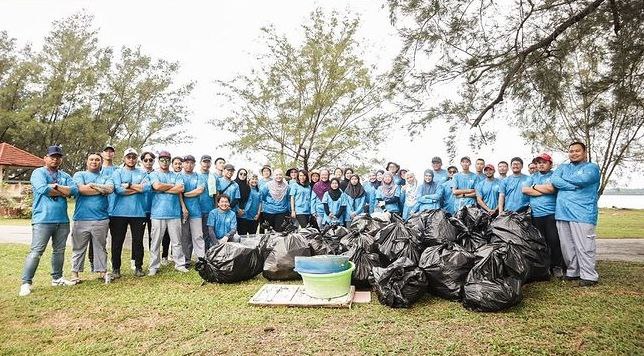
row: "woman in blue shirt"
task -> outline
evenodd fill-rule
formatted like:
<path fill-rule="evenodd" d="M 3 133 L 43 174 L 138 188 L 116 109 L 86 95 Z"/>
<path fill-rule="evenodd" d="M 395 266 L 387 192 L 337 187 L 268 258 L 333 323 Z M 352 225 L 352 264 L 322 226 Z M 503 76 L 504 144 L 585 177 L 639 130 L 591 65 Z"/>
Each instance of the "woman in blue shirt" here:
<path fill-rule="evenodd" d="M 302 169 L 297 172 L 297 177 L 290 186 L 290 195 L 291 217 L 297 220 L 298 225 L 302 228 L 308 227 L 311 215 L 311 187 L 309 183 L 309 176 L 307 171 Z"/>
<path fill-rule="evenodd" d="M 376 200 L 377 198 L 379 208 L 387 211 L 394 214 L 400 215 L 399 203 L 400 201 L 401 191 L 400 186 L 394 183 L 393 179 L 394 175 L 390 172 L 384 172 L 382 183 L 378 189 L 376 195 Z"/>
<path fill-rule="evenodd" d="M 237 222 L 238 226 L 238 232 L 240 236 L 257 233 L 257 228 L 260 215 L 261 207 L 258 176 L 256 174 L 252 174 L 246 179 L 248 188 L 244 199 L 243 193 L 240 203 L 241 215 L 238 214 Z"/>
<path fill-rule="evenodd" d="M 264 219 L 275 231 L 281 232 L 283 229 L 284 221 L 288 213 L 290 204 L 289 189 L 289 184 L 285 181 L 283 171 L 280 169 L 276 169 L 274 173 L 274 179 L 270 181 L 260 188 L 260 196 L 262 204 Z"/>
<path fill-rule="evenodd" d="M 434 172 L 430 169 L 424 170 L 424 176 L 423 183 L 418 186 L 416 194 L 417 199 L 414 212 L 420 212 L 437 209 L 441 209 L 441 202 L 443 195 L 441 186 L 434 181 Z"/>
<path fill-rule="evenodd" d="M 323 225 L 344 225 L 344 216 L 346 209 L 346 202 L 340 189 L 340 180 L 334 177 L 330 183 L 330 188 L 324 195 L 322 202 L 324 209 Z"/>
<path fill-rule="evenodd" d="M 217 196 L 217 209 L 213 209 L 209 214 L 208 220 L 209 234 L 213 246 L 221 242 L 232 241 L 238 242 L 239 240 L 234 236 L 237 231 L 237 225 L 236 214 L 230 208 L 230 198 L 225 194 L 221 194 Z"/>
<path fill-rule="evenodd" d="M 348 226 L 350 224 L 353 218 L 360 214 L 362 214 L 369 210 L 369 198 L 367 193 L 361 183 L 358 175 L 354 174 L 350 177 L 348 186 L 344 190 L 345 199 L 347 207 L 345 216 L 345 220 Z"/>

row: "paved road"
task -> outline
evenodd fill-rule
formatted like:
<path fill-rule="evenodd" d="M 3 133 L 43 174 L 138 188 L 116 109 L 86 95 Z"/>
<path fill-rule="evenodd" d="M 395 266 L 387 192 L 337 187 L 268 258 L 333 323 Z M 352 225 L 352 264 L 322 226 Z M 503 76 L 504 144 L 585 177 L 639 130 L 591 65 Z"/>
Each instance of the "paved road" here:
<path fill-rule="evenodd" d="M 597 239 L 597 247 L 598 259 L 603 260 L 630 261 L 644 263 L 644 238 L 638 239 Z M 0 226 L 0 243 L 16 243 L 31 244 L 31 226 Z M 125 246 L 130 246 L 130 242 L 126 241 Z M 70 244 L 70 238 L 67 243 Z"/>

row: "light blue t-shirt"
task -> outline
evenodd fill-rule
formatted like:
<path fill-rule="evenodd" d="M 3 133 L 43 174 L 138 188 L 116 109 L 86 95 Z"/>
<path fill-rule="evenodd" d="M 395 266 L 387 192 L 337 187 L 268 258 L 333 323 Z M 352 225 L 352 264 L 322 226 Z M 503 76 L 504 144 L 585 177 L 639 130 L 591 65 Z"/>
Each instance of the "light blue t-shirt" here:
<path fill-rule="evenodd" d="M 217 181 L 217 192 L 220 194 L 225 194 L 229 196 L 230 202 L 231 210 L 236 211 L 239 200 L 241 196 L 240 195 L 239 185 L 235 181 L 229 180 L 221 176 Z"/>
<path fill-rule="evenodd" d="M 178 194 L 169 193 L 155 190 L 151 209 L 151 219 L 167 220 L 168 219 L 180 219 L 182 215 L 180 203 Z M 171 171 L 165 172 L 159 171 L 155 171 L 149 174 L 150 179 L 150 183 L 152 186 L 156 183 L 172 184 L 175 186 L 180 186 L 184 185 L 182 175 Z"/>
<path fill-rule="evenodd" d="M 505 198 L 504 203 L 504 210 L 514 212 L 518 211 L 522 208 L 529 205 L 530 200 L 528 195 L 523 194 L 522 189 L 523 187 L 528 186 L 529 176 L 522 174 L 516 175 L 507 176 L 500 184 L 500 194 L 504 194 Z"/>
<path fill-rule="evenodd" d="M 476 184 L 479 178 L 475 173 L 471 172 L 465 173 L 461 172 L 454 175 L 454 185 L 456 190 L 463 189 L 475 189 Z M 475 206 L 476 202 L 474 197 L 469 197 L 463 198 L 455 197 L 456 209 L 457 211 L 464 207 L 468 207 Z"/>
<path fill-rule="evenodd" d="M 78 195 L 78 189 L 76 184 L 70 175 L 62 171 L 51 172 L 45 167 L 41 167 L 33 170 L 30 181 L 32 186 L 33 197 L 32 210 L 32 224 L 51 223 L 69 223 L 67 211 L 67 198 L 59 196 L 57 197 L 52 197 L 47 194 L 53 189 L 47 185 L 55 183 L 64 186 L 69 186 L 71 189 L 71 195 L 75 197 Z"/>
<path fill-rule="evenodd" d="M 101 169 L 101 174 L 111 179 L 114 173 L 119 167 L 113 165 L 111 166 L 103 166 Z M 108 200 L 108 213 L 112 211 L 116 198 L 116 194 L 117 193 L 113 192 L 107 196 Z"/>
<path fill-rule="evenodd" d="M 248 199 L 243 209 L 245 214 L 241 217 L 246 220 L 254 220 L 259 210 L 260 200 L 260 196 L 259 189 L 251 188 L 249 194 Z"/>
<path fill-rule="evenodd" d="M 555 192 L 554 194 L 550 194 L 538 196 L 529 196 L 529 199 L 533 217 L 543 217 L 549 215 L 555 214 L 555 210 L 557 193 Z M 526 186 L 538 185 L 551 183 L 551 177 L 554 171 L 550 171 L 544 174 L 537 172 L 530 176 L 526 183 Z"/>
<path fill-rule="evenodd" d="M 498 202 L 501 182 L 496 178 L 494 178 L 491 180 L 487 179 L 478 182 L 476 186 L 476 193 L 485 203 L 491 210 L 495 210 L 498 206 Z"/>
<path fill-rule="evenodd" d="M 389 212 L 400 212 L 400 206 L 398 202 L 396 203 L 385 203 L 385 209 Z M 379 200 L 385 200 L 382 189 L 382 184 L 378 189 L 376 193 L 376 199 Z M 394 195 L 396 197 L 401 198 L 401 190 L 400 186 L 397 186 Z"/>
<path fill-rule="evenodd" d="M 224 211 L 218 208 L 212 210 L 209 214 L 208 218 L 207 225 L 213 227 L 215 233 L 216 239 L 221 239 L 232 231 L 237 229 L 237 225 L 236 214 L 231 210 Z"/>
<path fill-rule="evenodd" d="M 95 195 L 83 195 L 79 192 L 76 202 L 73 218 L 74 221 L 94 221 L 109 219 L 109 198 L 113 193 L 107 196 L 101 194 Z M 91 183 L 106 185 L 114 186 L 110 176 L 103 171 L 96 172 L 86 171 L 82 171 L 75 173 L 73 178 L 77 185 L 87 185 Z"/>
<path fill-rule="evenodd" d="M 574 164 L 572 163 L 560 165 L 555 171 L 551 177 L 552 184 L 558 189 L 556 201 L 555 216 L 556 220 L 585 223 L 595 225 L 597 224 L 598 210 L 597 204 L 600 179 L 600 170 L 597 164 L 588 162 Z"/>
<path fill-rule="evenodd" d="M 433 181 L 440 185 L 446 181 L 447 181 L 448 176 L 448 172 L 444 169 L 441 168 L 440 170 L 436 171 L 437 170 L 432 170 L 434 174 L 433 179 Z"/>
<path fill-rule="evenodd" d="M 199 195 L 199 200 L 200 210 L 202 214 L 207 214 L 215 208 L 213 199 L 208 189 L 209 189 L 207 182 L 208 180 L 209 173 L 202 173 L 197 173 L 206 184 L 204 188 L 204 192 Z"/>
<path fill-rule="evenodd" d="M 416 203 L 411 212 L 420 212 L 429 210 L 440 209 L 441 207 L 441 202 L 443 198 L 443 189 L 441 185 L 437 184 L 435 190 L 433 194 L 429 194 L 423 195 L 423 188 L 425 183 L 423 181 L 417 188 L 416 193 Z"/>
<path fill-rule="evenodd" d="M 311 196 L 312 192 L 310 184 L 305 187 L 301 185 L 293 182 L 290 186 L 290 194 L 294 199 L 295 206 L 295 210 L 296 214 L 311 214 Z"/>
<path fill-rule="evenodd" d="M 260 190 L 260 195 L 262 204 L 262 208 L 265 213 L 270 214 L 278 214 L 287 213 L 290 208 L 290 196 L 289 194 L 290 188 L 286 182 L 287 189 L 282 199 L 278 200 L 273 198 L 270 194 L 268 184 L 265 184 Z"/>
<path fill-rule="evenodd" d="M 455 181 L 453 178 L 445 181 L 441 186 L 443 192 L 441 206 L 445 211 L 452 215 L 454 215 L 456 211 L 456 201 L 455 197 L 453 193 L 453 189 L 455 186 Z"/>
<path fill-rule="evenodd" d="M 369 213 L 371 214 L 374 212 L 377 205 L 377 198 L 376 200 L 377 189 L 370 183 L 368 183 L 364 185 L 363 186 L 367 196 L 366 201 L 369 205 Z"/>
<path fill-rule="evenodd" d="M 363 195 L 353 198 L 347 194 L 343 193 L 347 208 L 346 209 L 345 217 L 345 221 L 352 221 L 352 214 L 358 215 L 364 213 L 364 209 L 365 205 L 369 203 L 368 198 L 369 200 L 368 194 L 365 187 L 363 185 L 363 189 L 365 189 L 365 193 Z"/>
<path fill-rule="evenodd" d="M 203 188 L 208 184 L 205 178 L 197 173 L 188 174 L 184 172 L 181 173 L 183 181 L 184 187 L 184 193 L 192 191 L 200 187 Z M 183 197 L 186 207 L 189 213 L 189 218 L 200 218 L 202 214 L 200 203 L 200 195 L 193 197 Z"/>
<path fill-rule="evenodd" d="M 330 198 L 329 192 L 325 192 L 322 200 L 322 204 L 327 204 L 331 213 L 335 215 L 336 219 L 332 221 L 329 216 L 325 213 L 323 217 L 323 224 L 329 224 L 336 223 L 343 224 L 344 222 L 345 214 L 342 214 L 342 216 L 338 216 L 338 213 L 341 207 L 341 206 L 345 206 L 345 213 L 347 204 L 345 199 L 346 195 L 342 193 L 339 198 L 335 201 Z"/>
<path fill-rule="evenodd" d="M 115 171 L 111 177 L 115 187 L 116 197 L 113 209 L 109 216 L 120 217 L 146 217 L 145 207 L 146 201 L 145 193 L 149 192 L 151 189 L 148 178 L 148 174 L 144 171 L 137 168 L 131 169 L 124 167 Z M 129 195 L 125 195 L 126 189 L 121 185 L 125 183 L 138 184 L 144 184 L 144 192 L 136 193 Z"/>

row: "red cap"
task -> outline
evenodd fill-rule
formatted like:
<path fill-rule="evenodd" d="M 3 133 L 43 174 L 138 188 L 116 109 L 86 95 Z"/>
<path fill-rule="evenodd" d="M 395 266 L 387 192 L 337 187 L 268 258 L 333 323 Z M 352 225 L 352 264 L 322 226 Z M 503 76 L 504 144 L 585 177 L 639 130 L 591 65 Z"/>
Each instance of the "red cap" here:
<path fill-rule="evenodd" d="M 546 153 L 541 153 L 541 154 L 534 158 L 533 161 L 534 162 L 539 159 L 541 159 L 548 162 L 552 163 L 552 159 L 550 155 Z"/>
<path fill-rule="evenodd" d="M 492 171 L 495 171 L 495 169 L 494 165 L 490 164 L 486 164 L 484 167 L 484 171 L 488 169 L 492 169 Z"/>

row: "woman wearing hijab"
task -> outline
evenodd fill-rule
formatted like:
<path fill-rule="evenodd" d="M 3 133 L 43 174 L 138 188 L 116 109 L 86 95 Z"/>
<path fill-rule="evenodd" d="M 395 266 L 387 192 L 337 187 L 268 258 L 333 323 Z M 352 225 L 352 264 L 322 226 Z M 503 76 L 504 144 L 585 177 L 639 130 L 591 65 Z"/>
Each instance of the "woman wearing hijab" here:
<path fill-rule="evenodd" d="M 247 180 L 248 171 L 244 168 L 240 168 L 237 172 L 234 182 L 238 184 L 240 196 L 235 213 L 237 217 L 237 225 L 239 226 L 241 222 L 241 218 L 244 214 L 244 208 L 248 199 L 250 191 L 250 187 Z"/>
<path fill-rule="evenodd" d="M 358 175 L 354 174 L 350 177 L 349 184 L 344 191 L 345 199 L 347 207 L 345 216 L 345 220 L 348 226 L 356 215 L 365 213 L 365 208 L 368 212 L 369 204 L 368 195 L 361 183 Z"/>
<path fill-rule="evenodd" d="M 316 219 L 316 223 L 320 229 L 321 228 L 325 214 L 324 206 L 322 202 L 324 195 L 330 188 L 330 183 L 329 178 L 330 172 L 326 169 L 320 169 L 320 179 L 313 187 L 313 193 L 311 196 L 311 210 Z"/>
<path fill-rule="evenodd" d="M 261 206 L 257 175 L 254 174 L 248 178 L 248 196 L 244 205 L 239 205 L 243 207 L 243 215 L 238 218 L 238 231 L 239 235 L 256 234 L 257 232 L 258 223 L 260 216 L 260 212 Z"/>
<path fill-rule="evenodd" d="M 413 172 L 407 172 L 405 178 L 406 184 L 402 188 L 401 196 L 403 203 L 403 219 L 406 221 L 409 217 L 413 211 L 416 205 L 416 194 L 418 185 Z"/>
<path fill-rule="evenodd" d="M 381 179 L 380 182 L 377 178 L 377 172 L 371 172 L 368 178 L 369 182 L 363 186 L 364 189 L 367 195 L 367 202 L 369 205 L 369 212 L 370 214 L 374 212 L 376 207 L 376 193 L 378 188 L 381 184 Z"/>
<path fill-rule="evenodd" d="M 378 189 L 376 194 L 376 198 L 378 202 L 378 207 L 387 211 L 391 213 L 399 215 L 400 213 L 399 204 L 401 195 L 401 191 L 400 186 L 394 183 L 393 179 L 394 175 L 390 172 L 385 172 L 383 175 L 383 180 L 381 185 Z"/>
<path fill-rule="evenodd" d="M 340 182 L 340 188 L 343 192 L 349 184 L 350 180 L 350 179 L 354 174 L 354 173 L 352 168 L 346 168 L 344 172 L 344 174 L 343 178 Z"/>
<path fill-rule="evenodd" d="M 416 194 L 416 207 L 414 208 L 414 212 L 421 212 L 429 210 L 439 209 L 441 208 L 442 194 L 443 190 L 439 184 L 434 181 L 434 172 L 430 169 L 424 170 L 424 178 L 422 184 L 419 185 Z"/>
<path fill-rule="evenodd" d="M 299 226 L 302 228 L 308 227 L 311 214 L 311 197 L 312 191 L 309 183 L 308 172 L 305 170 L 299 170 L 298 172 L 297 182 L 293 184 L 290 184 L 290 195 L 291 217 L 297 220 Z"/>
<path fill-rule="evenodd" d="M 330 189 L 325 193 L 322 201 L 325 213 L 323 221 L 323 225 L 344 225 L 346 209 L 346 202 L 343 197 L 343 193 L 340 189 L 340 180 L 334 177 L 330 182 Z"/>
<path fill-rule="evenodd" d="M 260 194 L 263 210 L 264 219 L 276 232 L 281 232 L 283 227 L 285 218 L 288 214 L 290 205 L 289 186 L 285 180 L 283 171 L 280 169 L 276 169 L 274 173 L 274 179 L 264 185 L 260 190 Z"/>

